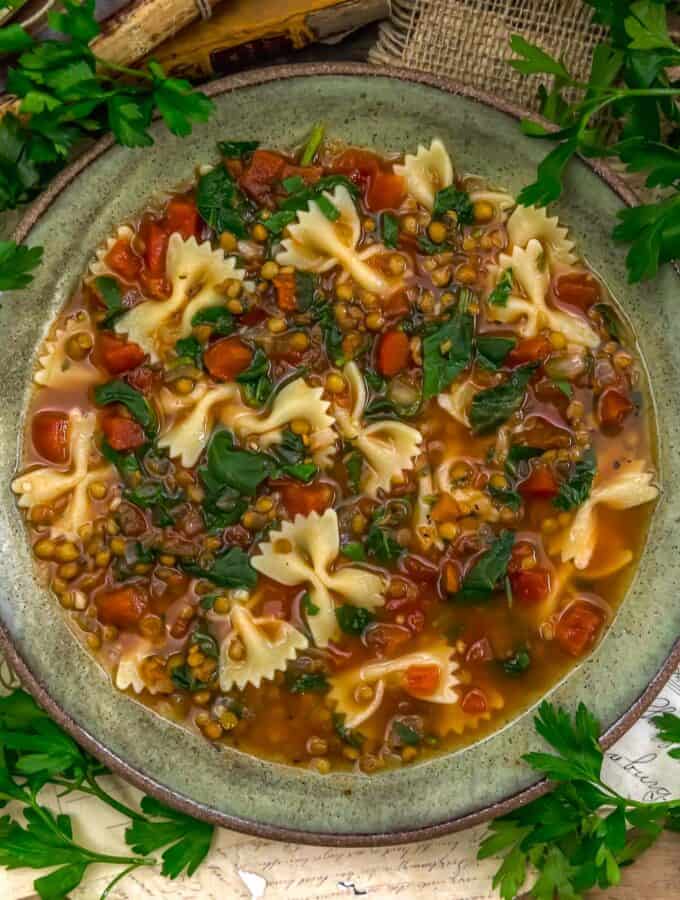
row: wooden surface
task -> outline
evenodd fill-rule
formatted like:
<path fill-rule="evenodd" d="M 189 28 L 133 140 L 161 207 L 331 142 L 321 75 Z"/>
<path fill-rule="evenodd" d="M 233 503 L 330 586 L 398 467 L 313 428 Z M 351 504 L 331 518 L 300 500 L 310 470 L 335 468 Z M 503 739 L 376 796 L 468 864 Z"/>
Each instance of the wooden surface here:
<path fill-rule="evenodd" d="M 665 833 L 653 847 L 636 863 L 624 870 L 621 883 L 617 888 L 590 892 L 587 900 L 678 900 L 680 896 L 680 833 Z"/>

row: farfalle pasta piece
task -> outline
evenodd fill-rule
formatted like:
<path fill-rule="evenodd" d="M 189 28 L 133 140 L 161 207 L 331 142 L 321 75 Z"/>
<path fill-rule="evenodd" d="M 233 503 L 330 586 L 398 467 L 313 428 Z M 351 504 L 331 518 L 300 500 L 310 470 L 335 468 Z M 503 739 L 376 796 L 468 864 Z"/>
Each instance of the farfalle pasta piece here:
<path fill-rule="evenodd" d="M 394 173 L 401 176 L 405 179 L 408 193 L 420 204 L 429 210 L 433 210 L 436 192 L 453 184 L 454 172 L 450 156 L 443 143 L 438 137 L 431 142 L 429 149 L 419 144 L 416 154 L 405 154 L 404 164 L 394 164 L 393 169 Z"/>
<path fill-rule="evenodd" d="M 466 731 L 476 730 L 480 726 L 481 722 L 490 720 L 492 715 L 504 707 L 504 699 L 501 693 L 493 687 L 489 685 L 484 688 L 487 707 L 483 713 L 466 713 L 459 703 L 441 707 L 434 718 L 434 730 L 439 736 L 443 737 L 452 732 L 460 735 Z"/>
<path fill-rule="evenodd" d="M 160 395 L 161 405 L 164 411 L 178 414 L 175 423 L 161 434 L 158 440 L 159 447 L 167 449 L 171 458 L 179 458 L 183 466 L 194 466 L 208 442 L 217 420 L 227 424 L 247 407 L 242 403 L 239 387 L 234 383 L 217 385 L 199 382 L 194 388 L 191 394 L 181 397 L 163 388 Z M 181 411 L 190 411 L 182 416 Z"/>
<path fill-rule="evenodd" d="M 282 440 L 284 428 L 296 419 L 304 419 L 310 426 L 309 447 L 315 463 L 321 468 L 327 468 L 330 464 L 336 448 L 336 434 L 333 428 L 335 420 L 328 412 L 331 403 L 323 399 L 323 387 L 310 387 L 303 378 L 298 378 L 289 383 L 277 393 L 268 412 L 255 412 L 247 408 L 233 417 L 233 427 L 240 439 L 256 437 L 260 446 L 265 447 L 278 443 Z"/>
<path fill-rule="evenodd" d="M 339 553 L 339 534 L 337 514 L 331 507 L 321 515 L 315 512 L 307 516 L 297 515 L 293 522 L 283 522 L 279 530 L 269 532 L 269 540 L 259 546 L 260 553 L 251 559 L 252 566 L 262 574 L 284 585 L 308 584 L 311 601 L 320 610 L 307 620 L 316 645 L 323 648 L 338 632 L 334 596 L 351 605 L 372 609 L 383 605 L 386 585 L 383 577 L 352 564 L 332 570 Z"/>
<path fill-rule="evenodd" d="M 297 222 L 288 226 L 287 236 L 282 242 L 283 249 L 277 254 L 276 261 L 283 266 L 293 266 L 298 270 L 322 273 L 339 266 L 359 285 L 366 290 L 379 296 L 388 296 L 400 285 L 401 279 L 388 277 L 364 261 L 376 252 L 375 244 L 363 251 L 356 250 L 361 234 L 358 214 L 351 196 L 343 185 L 338 185 L 332 193 L 325 191 L 323 195 L 339 211 L 339 217 L 332 221 L 326 216 L 315 201 L 309 201 L 308 210 L 301 210 L 297 215 Z"/>
<path fill-rule="evenodd" d="M 605 482 L 593 488 L 589 497 L 579 508 L 566 534 L 562 548 L 562 561 L 572 560 L 577 569 L 582 570 L 587 567 L 597 544 L 596 508 L 600 505 L 619 510 L 629 509 L 648 503 L 657 498 L 659 491 L 657 486 L 653 484 L 654 473 L 646 470 L 644 461 L 636 461 L 626 468 L 618 471 Z"/>
<path fill-rule="evenodd" d="M 570 343 L 595 348 L 600 344 L 600 337 L 582 316 L 565 312 L 548 306 L 546 300 L 550 279 L 549 271 L 544 262 L 544 249 L 539 241 L 533 238 L 528 241 L 526 248 L 515 246 L 511 255 L 503 254 L 499 255 L 499 266 L 493 273 L 496 283 L 505 271 L 511 269 L 514 285 L 522 288 L 525 296 L 520 296 L 514 289 L 504 306 L 486 303 L 487 315 L 491 321 L 514 324 L 519 322 L 518 331 L 522 337 L 534 337 L 543 327 L 562 333 Z"/>
<path fill-rule="evenodd" d="M 297 652 L 309 646 L 308 638 L 287 621 L 270 616 L 255 616 L 245 606 L 234 605 L 230 613 L 231 630 L 220 646 L 219 680 L 221 689 L 227 691 L 234 687 L 241 689 L 248 684 L 258 687 L 263 679 L 271 679 L 276 672 L 285 670 L 287 662 L 295 658 Z M 233 652 L 236 640 L 240 644 L 238 653 Z"/>
<path fill-rule="evenodd" d="M 93 468 L 90 467 L 90 455 L 94 448 L 93 439 L 97 418 L 95 413 L 83 413 L 78 409 L 72 409 L 69 414 L 69 443 L 70 459 L 68 471 L 50 466 L 34 469 L 17 476 L 12 483 L 12 491 L 19 496 L 18 505 L 23 508 L 31 508 L 37 505 L 49 505 L 67 496 L 66 505 L 50 527 L 52 536 L 62 535 L 72 539 L 78 539 L 78 529 L 89 520 L 91 514 L 88 493 L 89 485 L 95 481 L 111 481 L 115 475 L 115 469 L 108 463 L 100 464 Z"/>
<path fill-rule="evenodd" d="M 345 365 L 344 374 L 350 386 L 353 403 L 350 411 L 338 406 L 335 410 L 337 423 L 343 437 L 361 452 L 366 464 L 363 469 L 361 489 L 370 496 L 375 497 L 379 490 L 389 490 L 392 480 L 403 472 L 412 469 L 423 439 L 421 434 L 417 429 L 402 422 L 387 420 L 364 424 L 362 418 L 367 399 L 365 383 L 355 362 Z"/>
<path fill-rule="evenodd" d="M 34 375 L 34 382 L 41 386 L 64 390 L 80 386 L 84 386 L 101 381 L 102 377 L 95 367 L 90 364 L 88 359 L 74 360 L 69 356 L 67 346 L 71 338 L 83 335 L 89 337 L 92 347 L 94 343 L 93 329 L 89 314 L 82 310 L 66 319 L 65 328 L 56 330 L 53 338 L 45 341 L 42 348 L 42 352 L 38 359 L 38 367 Z"/>
<path fill-rule="evenodd" d="M 140 637 L 132 637 L 126 636 L 126 645 L 120 656 L 115 676 L 115 685 L 120 691 L 130 690 L 138 694 L 147 691 L 152 694 L 171 693 L 174 689 L 173 683 L 166 673 L 165 666 L 156 665 L 150 666 L 148 673 L 144 671 L 145 666 L 155 655 L 153 646 L 150 641 Z"/>
<path fill-rule="evenodd" d="M 559 225 L 558 216 L 549 217 L 546 208 L 538 208 L 534 206 L 524 206 L 518 205 L 509 218 L 507 224 L 508 237 L 514 246 L 526 248 L 532 239 L 538 239 L 541 243 L 552 268 L 557 263 L 569 266 L 573 265 L 577 259 L 574 249 L 575 243 L 568 238 L 568 228 Z"/>
<path fill-rule="evenodd" d="M 469 377 L 452 385 L 448 393 L 443 393 L 437 396 L 437 404 L 462 425 L 469 428 L 470 424 L 468 413 L 473 398 L 482 388 L 476 385 Z"/>
<path fill-rule="evenodd" d="M 225 298 L 221 285 L 228 280 L 244 281 L 245 271 L 237 268 L 233 257 L 226 258 L 222 249 L 212 250 L 209 240 L 199 245 L 193 236 L 186 241 L 177 233 L 173 233 L 169 238 L 166 261 L 166 274 L 172 288 L 170 297 L 162 300 L 148 300 L 137 305 L 118 319 L 114 327 L 117 332 L 127 335 L 129 340 L 139 344 L 155 363 L 159 360 L 167 347 L 174 345 L 177 340 L 190 335 L 192 318 L 201 310 L 223 303 Z"/>
<path fill-rule="evenodd" d="M 390 660 L 366 664 L 340 673 L 328 679 L 332 687 L 327 697 L 335 706 L 337 712 L 345 716 L 344 723 L 347 728 L 356 728 L 371 717 L 381 705 L 386 691 L 392 686 L 401 687 L 410 693 L 407 672 L 436 666 L 438 676 L 435 690 L 426 694 L 411 694 L 420 700 L 436 704 L 455 704 L 459 701 L 455 687 L 460 682 L 455 674 L 459 665 L 452 657 L 453 649 L 443 641 L 437 641 L 428 648 L 403 655 Z M 373 695 L 358 691 L 364 684 L 373 687 Z"/>
<path fill-rule="evenodd" d="M 485 202 L 491 204 L 495 211 L 494 220 L 505 218 L 508 211 L 516 205 L 516 200 L 512 195 L 506 192 L 485 188 L 479 188 L 468 191 L 469 200 L 474 204 L 480 202 Z"/>
<path fill-rule="evenodd" d="M 122 241 L 130 242 L 134 236 L 134 230 L 129 226 L 124 225 L 119 227 L 114 235 L 107 238 L 103 245 L 99 247 L 95 253 L 95 260 L 90 264 L 89 269 L 90 275 L 95 277 L 115 274 L 106 261 L 106 257 L 117 242 Z"/>

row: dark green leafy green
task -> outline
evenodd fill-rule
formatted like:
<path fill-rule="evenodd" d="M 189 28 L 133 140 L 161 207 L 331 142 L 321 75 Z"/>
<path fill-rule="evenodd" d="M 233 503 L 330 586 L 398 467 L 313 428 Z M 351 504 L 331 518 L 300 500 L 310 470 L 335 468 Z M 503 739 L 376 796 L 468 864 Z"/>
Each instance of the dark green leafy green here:
<path fill-rule="evenodd" d="M 515 512 L 519 510 L 522 503 L 522 499 L 519 493 L 515 490 L 498 488 L 489 483 L 488 490 L 493 499 Z"/>
<path fill-rule="evenodd" d="M 18 245 L 12 241 L 0 241 L 0 291 L 17 290 L 26 287 L 32 280 L 31 272 L 38 267 L 42 259 L 43 247 L 28 247 Z M 0 198 L 2 189 L 0 183 Z M 0 154 L 2 149 L 0 145 Z"/>
<path fill-rule="evenodd" d="M 667 751 L 671 758 L 680 760 L 680 716 L 673 713 L 667 712 L 652 718 L 652 722 L 656 728 L 659 739 L 668 743 L 677 745 Z"/>
<path fill-rule="evenodd" d="M 227 231 L 242 239 L 248 236 L 247 222 L 249 207 L 228 170 L 222 166 L 218 166 L 199 178 L 196 195 L 196 201 L 199 212 L 204 221 L 218 234 Z"/>
<path fill-rule="evenodd" d="M 340 216 L 340 211 L 330 199 L 323 194 L 318 194 L 314 199 L 314 201 L 325 217 L 331 221 L 336 221 Z"/>
<path fill-rule="evenodd" d="M 507 674 L 514 675 L 520 674 L 528 670 L 531 664 L 531 658 L 527 649 L 523 647 L 511 657 L 502 662 L 502 668 Z"/>
<path fill-rule="evenodd" d="M 515 412 L 520 409 L 524 400 L 526 389 L 536 367 L 533 363 L 513 370 L 508 379 L 503 383 L 479 392 L 474 396 L 470 408 L 469 417 L 474 433 L 482 434 L 493 430 L 502 424 Z"/>
<path fill-rule="evenodd" d="M 180 359 L 185 360 L 193 364 L 199 370 L 203 368 L 203 347 L 196 337 L 191 336 L 178 340 L 175 345 L 175 352 Z"/>
<path fill-rule="evenodd" d="M 226 336 L 232 333 L 234 329 L 234 322 L 232 314 L 223 307 L 216 306 L 202 309 L 197 312 L 192 318 L 191 323 L 192 327 L 207 325 L 211 327 L 214 334 L 221 336 Z"/>
<path fill-rule="evenodd" d="M 336 733 L 344 743 L 355 749 L 360 750 L 365 742 L 365 735 L 353 729 L 349 729 L 345 724 L 346 715 L 338 713 L 334 713 L 332 718 L 334 729 Z"/>
<path fill-rule="evenodd" d="M 457 305 L 448 319 L 429 330 L 423 340 L 423 401 L 435 396 L 448 388 L 455 378 L 471 364 L 473 349 L 474 317 L 467 309 L 474 296 L 468 291 L 463 290 Z"/>
<path fill-rule="evenodd" d="M 458 223 L 463 224 L 470 224 L 473 220 L 473 205 L 468 194 L 464 191 L 457 189 L 454 184 L 436 192 L 432 214 L 435 218 L 443 216 L 447 212 L 452 211 L 456 213 Z"/>
<path fill-rule="evenodd" d="M 609 334 L 615 340 L 619 340 L 620 336 L 620 325 L 613 307 L 603 303 L 597 303 L 593 308 L 599 313 L 602 318 L 603 323 Z"/>
<path fill-rule="evenodd" d="M 344 463 L 347 473 L 348 483 L 353 493 L 357 494 L 360 490 L 360 484 L 363 465 L 363 456 L 360 451 L 354 450 L 345 457 Z"/>
<path fill-rule="evenodd" d="M 338 623 L 342 631 L 351 635 L 361 635 L 369 624 L 374 621 L 374 615 L 367 609 L 349 604 L 336 607 L 335 612 Z"/>
<path fill-rule="evenodd" d="M 162 857 L 163 863 L 161 871 L 166 877 L 175 878 L 184 872 L 188 877 L 193 874 L 209 852 L 214 831 L 213 825 L 194 819 L 178 811 L 165 807 L 154 798 L 144 797 L 141 803 L 142 810 L 147 816 L 155 818 L 153 822 L 137 819 L 125 833 L 125 841 L 135 853 L 148 854 L 165 847 Z"/>
<path fill-rule="evenodd" d="M 94 394 L 97 405 L 107 405 L 113 403 L 120 403 L 124 405 L 150 438 L 154 437 L 158 429 L 158 421 L 154 411 L 144 395 L 122 380 L 115 380 L 105 384 L 96 386 Z"/>
<path fill-rule="evenodd" d="M 125 490 L 124 495 L 125 499 L 141 508 L 152 510 L 152 522 L 160 527 L 165 527 L 175 523 L 175 510 L 184 499 L 184 495 L 180 492 L 173 495 L 169 494 L 161 483 L 147 481 L 140 484 L 134 488 Z"/>
<path fill-rule="evenodd" d="M 392 214 L 387 212 L 383 212 L 380 217 L 380 225 L 382 241 L 386 246 L 393 249 L 397 247 L 399 235 L 399 224 L 397 218 Z"/>
<path fill-rule="evenodd" d="M 336 218 L 339 213 L 333 204 L 321 195 L 325 192 L 330 192 L 340 185 L 344 186 L 353 198 L 357 197 L 359 192 L 357 186 L 344 175 L 329 175 L 321 177 L 314 185 L 306 185 L 281 199 L 277 209 L 270 217 L 262 222 L 273 237 L 278 237 L 286 226 L 296 219 L 298 211 L 307 209 L 311 200 L 317 203 L 328 218 Z"/>
<path fill-rule="evenodd" d="M 418 237 L 417 244 L 419 251 L 427 255 L 436 255 L 448 251 L 451 246 L 449 242 L 434 242 L 427 234 L 423 234 Z"/>
<path fill-rule="evenodd" d="M 288 691 L 295 694 L 308 693 L 325 693 L 331 688 L 324 673 L 303 673 L 296 675 L 287 682 Z"/>
<path fill-rule="evenodd" d="M 513 531 L 503 531 L 494 540 L 490 547 L 477 558 L 463 579 L 460 588 L 451 598 L 456 602 L 468 604 L 484 604 L 490 599 L 494 591 L 505 576 L 511 555 L 515 536 Z"/>
<path fill-rule="evenodd" d="M 305 180 L 299 175 L 293 175 L 282 180 L 281 184 L 286 192 L 286 193 L 291 194 L 304 188 L 305 184 Z"/>
<path fill-rule="evenodd" d="M 272 391 L 273 386 L 269 376 L 270 365 L 268 357 L 262 349 L 258 347 L 248 368 L 236 376 L 236 381 L 244 387 L 244 395 L 246 402 L 253 406 L 260 406 L 266 402 Z"/>
<path fill-rule="evenodd" d="M 133 452 L 121 452 L 113 449 L 106 440 L 103 440 L 100 448 L 101 452 L 105 459 L 116 467 L 121 475 L 126 476 L 135 473 L 140 472 L 141 467 L 137 455 Z"/>
<path fill-rule="evenodd" d="M 357 541 L 349 542 L 341 546 L 341 553 L 345 556 L 353 561 L 362 562 L 366 560 L 366 552 L 362 543 Z"/>
<path fill-rule="evenodd" d="M 283 434 L 280 443 L 273 445 L 270 452 L 278 467 L 276 475 L 286 475 L 306 483 L 310 481 L 318 472 L 316 465 L 310 461 L 305 461 L 308 453 L 301 436 L 293 433 L 289 428 Z"/>
<path fill-rule="evenodd" d="M 413 728 L 396 718 L 392 723 L 392 730 L 401 745 L 406 746 L 416 746 L 420 744 L 422 740 L 422 736 Z"/>
<path fill-rule="evenodd" d="M 220 555 L 215 557 L 211 564 L 206 566 L 195 563 L 184 563 L 183 568 L 190 574 L 207 579 L 224 588 L 241 588 L 250 589 L 254 587 L 257 581 L 257 573 L 250 563 L 248 556 L 240 547 L 232 546 Z"/>
<path fill-rule="evenodd" d="M 320 607 L 313 602 L 310 593 L 306 591 L 301 600 L 301 607 L 307 616 L 316 616 L 320 611 Z"/>
<path fill-rule="evenodd" d="M 125 313 L 126 309 L 122 301 L 122 296 L 119 283 L 114 277 L 108 276 L 99 276 L 94 279 L 94 284 L 98 294 L 106 308 L 107 314 L 105 318 L 99 323 L 101 328 L 110 328 L 117 319 Z"/>
<path fill-rule="evenodd" d="M 378 520 L 372 522 L 367 533 L 364 545 L 366 552 L 380 563 L 385 564 L 397 559 L 402 555 L 404 549 L 394 538 L 389 529 L 382 527 Z"/>
<path fill-rule="evenodd" d="M 229 159 L 241 159 L 245 156 L 250 154 L 256 150 L 259 145 L 259 141 L 222 141 L 218 143 L 218 148 L 222 157 Z"/>
<path fill-rule="evenodd" d="M 503 271 L 496 285 L 489 295 L 488 300 L 489 304 L 503 307 L 507 306 L 507 303 L 512 290 L 513 282 L 513 275 L 512 268 L 508 268 Z"/>
<path fill-rule="evenodd" d="M 487 334 L 489 335 L 478 335 L 476 341 L 476 348 L 477 352 L 476 361 L 485 368 L 494 371 L 502 366 L 508 354 L 517 345 L 517 339 L 513 337 L 505 337 L 497 335 Z"/>
<path fill-rule="evenodd" d="M 243 450 L 234 446 L 233 437 L 229 431 L 223 430 L 215 433 L 209 443 L 206 462 L 206 471 L 200 468 L 199 473 L 203 481 L 212 487 L 216 484 L 233 488 L 242 496 L 253 497 L 259 486 L 273 471 L 272 459 L 263 453 Z"/>
<path fill-rule="evenodd" d="M 554 498 L 553 503 L 557 508 L 566 511 L 573 509 L 581 505 L 588 498 L 597 469 L 597 462 L 594 450 L 589 447 L 574 465 L 568 479 L 560 484 L 558 495 Z"/>
<path fill-rule="evenodd" d="M 520 468 L 523 463 L 540 456 L 545 452 L 542 448 L 520 445 L 513 445 L 509 450 L 506 459 L 505 467 L 508 474 L 514 477 L 518 476 Z"/>
<path fill-rule="evenodd" d="M 296 302 L 297 311 L 304 312 L 313 306 L 316 288 L 316 278 L 312 273 L 295 270 Z"/>

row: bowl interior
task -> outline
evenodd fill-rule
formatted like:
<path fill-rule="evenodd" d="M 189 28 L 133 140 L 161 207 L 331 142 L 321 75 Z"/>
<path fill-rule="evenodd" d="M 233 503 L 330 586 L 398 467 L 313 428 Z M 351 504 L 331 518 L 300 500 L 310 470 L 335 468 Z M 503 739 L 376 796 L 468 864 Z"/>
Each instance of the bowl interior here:
<path fill-rule="evenodd" d="M 54 198 L 28 232 L 27 243 L 45 246 L 45 260 L 33 285 L 20 295 L 5 297 L 0 314 L 0 327 L 13 351 L 5 359 L 0 416 L 0 617 L 7 637 L 35 680 L 30 683 L 61 721 L 79 728 L 78 737 L 146 789 L 222 824 L 269 836 L 335 843 L 390 842 L 450 830 L 471 821 L 470 814 L 496 812 L 495 805 L 536 781 L 534 775 L 518 761 L 521 754 L 538 745 L 528 712 L 485 740 L 455 753 L 401 770 L 368 778 L 343 773 L 323 776 L 261 761 L 232 750 L 219 751 L 113 689 L 108 677 L 74 638 L 53 596 L 37 583 L 23 526 L 9 487 L 16 463 L 35 350 L 50 320 L 74 288 L 95 247 L 119 224 L 159 194 L 192 176 L 195 165 L 215 162 L 217 139 L 257 139 L 268 146 L 289 147 L 303 141 L 312 122 L 323 120 L 330 136 L 383 151 L 404 151 L 439 135 L 448 146 L 459 171 L 474 172 L 515 192 L 531 180 L 546 145 L 522 137 L 514 117 L 470 98 L 427 84 L 354 70 L 353 74 L 300 69 L 270 71 L 225 81 L 212 120 L 181 141 L 154 125 L 155 144 L 142 152 L 113 147 L 102 152 Z M 660 425 L 659 458 L 664 493 L 653 518 L 647 549 L 618 616 L 596 652 L 551 691 L 551 699 L 572 708 L 583 699 L 607 727 L 621 719 L 662 666 L 680 630 L 680 559 L 675 523 L 680 515 L 680 421 L 674 377 L 680 361 L 680 319 L 673 312 L 678 280 L 667 268 L 652 284 L 627 286 L 623 250 L 611 244 L 610 230 L 623 201 L 588 167 L 576 162 L 569 169 L 565 194 L 557 209 L 595 270 L 604 278 L 632 322 L 648 367 Z"/>

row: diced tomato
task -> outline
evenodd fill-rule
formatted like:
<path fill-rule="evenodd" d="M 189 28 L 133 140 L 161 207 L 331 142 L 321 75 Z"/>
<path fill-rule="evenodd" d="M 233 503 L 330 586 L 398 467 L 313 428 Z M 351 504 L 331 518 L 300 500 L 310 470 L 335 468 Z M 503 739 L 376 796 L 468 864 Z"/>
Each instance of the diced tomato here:
<path fill-rule="evenodd" d="M 547 597 L 550 592 L 550 573 L 542 568 L 536 567 L 532 569 L 522 569 L 509 575 L 513 599 L 523 606 L 532 606 L 539 603 Z"/>
<path fill-rule="evenodd" d="M 330 167 L 332 171 L 347 175 L 351 180 L 365 184 L 376 174 L 381 170 L 381 159 L 370 151 L 351 149 L 345 151 L 335 160 Z"/>
<path fill-rule="evenodd" d="M 429 583 L 435 583 L 438 577 L 438 569 L 430 562 L 418 556 L 412 555 L 408 555 L 402 558 L 401 564 L 403 568 L 414 581 Z"/>
<path fill-rule="evenodd" d="M 551 498 L 557 495 L 559 491 L 559 487 L 555 475 L 547 465 L 537 464 L 532 469 L 528 477 L 518 485 L 518 490 L 521 495 L 526 498 Z"/>
<path fill-rule="evenodd" d="M 146 394 L 150 393 L 154 383 L 159 373 L 154 372 L 149 366 L 143 365 L 131 370 L 126 374 L 125 379 L 129 385 L 142 393 Z"/>
<path fill-rule="evenodd" d="M 139 366 L 144 360 L 146 355 L 143 349 L 134 342 L 130 342 L 110 332 L 103 331 L 99 336 L 98 347 L 100 357 L 103 365 L 112 374 L 119 374 Z"/>
<path fill-rule="evenodd" d="M 406 288 L 395 291 L 383 302 L 383 311 L 386 317 L 404 317 L 410 312 L 410 302 Z"/>
<path fill-rule="evenodd" d="M 466 663 L 484 663 L 494 660 L 494 653 L 491 644 L 487 638 L 483 637 L 471 644 L 468 649 L 465 658 Z"/>
<path fill-rule="evenodd" d="M 578 307 L 583 310 L 587 310 L 600 299 L 600 286 L 596 279 L 588 272 L 572 272 L 560 276 L 554 283 L 554 291 L 557 298 L 563 302 Z"/>
<path fill-rule="evenodd" d="M 535 561 L 536 552 L 532 543 L 526 540 L 517 540 L 512 548 L 511 557 L 508 566 L 508 572 L 512 574 L 523 570 L 523 561 L 530 558 Z"/>
<path fill-rule="evenodd" d="M 136 422 L 126 417 L 113 415 L 104 417 L 102 424 L 102 429 L 110 446 L 115 450 L 123 452 L 136 449 L 146 444 L 146 436 L 141 426 Z"/>
<path fill-rule="evenodd" d="M 102 624 L 115 626 L 119 628 L 130 628 L 137 624 L 144 613 L 148 604 L 148 598 L 145 591 L 139 586 L 128 586 L 101 592 L 95 598 L 99 619 Z"/>
<path fill-rule="evenodd" d="M 511 367 L 522 365 L 533 362 L 544 361 L 550 354 L 552 350 L 552 346 L 548 338 L 542 335 L 539 335 L 534 337 L 522 339 L 516 345 L 508 354 L 506 358 L 506 364 Z"/>
<path fill-rule="evenodd" d="M 173 197 L 169 203 L 165 215 L 165 222 L 168 233 L 180 233 L 183 239 L 187 240 L 191 237 L 197 237 L 201 226 L 199 213 L 194 200 L 187 197 Z"/>
<path fill-rule="evenodd" d="M 277 304 L 282 311 L 288 312 L 292 312 L 297 309 L 296 294 L 296 284 L 294 274 L 281 274 L 276 276 L 273 280 L 277 296 Z"/>
<path fill-rule="evenodd" d="M 370 179 L 366 194 L 366 203 L 369 209 L 375 212 L 386 209 L 395 209 L 399 207 L 405 195 L 405 185 L 403 177 L 392 173 L 378 172 Z"/>
<path fill-rule="evenodd" d="M 287 163 L 286 162 L 281 173 L 281 180 L 297 176 L 302 178 L 306 184 L 314 184 L 321 176 L 323 172 L 323 168 L 316 166 L 299 166 Z"/>
<path fill-rule="evenodd" d="M 380 374 L 389 377 L 397 374 L 407 367 L 410 357 L 410 345 L 408 337 L 402 330 L 392 330 L 384 333 L 378 341 L 377 354 L 377 367 Z"/>
<path fill-rule="evenodd" d="M 275 486 L 279 490 L 283 504 L 290 516 L 303 515 L 308 515 L 312 512 L 321 513 L 332 504 L 334 497 L 334 490 L 330 484 L 323 482 L 318 482 L 306 485 L 286 479 L 275 482 Z"/>
<path fill-rule="evenodd" d="M 144 230 L 144 237 L 145 249 L 144 254 L 145 266 L 148 273 L 155 278 L 162 277 L 165 272 L 165 260 L 169 235 L 167 231 L 159 224 L 153 221 L 149 221 Z"/>
<path fill-rule="evenodd" d="M 592 603 L 582 601 L 573 603 L 562 614 L 557 624 L 555 635 L 558 642 L 562 649 L 573 656 L 580 656 L 593 645 L 604 621 L 604 613 Z"/>
<path fill-rule="evenodd" d="M 134 281 L 139 274 L 141 267 L 141 260 L 133 251 L 128 240 L 121 237 L 112 247 L 106 255 L 105 260 L 108 266 L 117 274 L 127 281 Z"/>
<path fill-rule="evenodd" d="M 65 464 L 69 458 L 69 416 L 64 412 L 50 410 L 38 412 L 32 419 L 32 441 L 34 449 L 45 459 L 56 464 Z"/>
<path fill-rule="evenodd" d="M 480 715 L 487 711 L 488 706 L 486 696 L 482 690 L 478 688 L 471 688 L 465 694 L 461 702 L 461 708 L 466 714 L 473 715 Z"/>
<path fill-rule="evenodd" d="M 269 199 L 273 183 L 281 180 L 283 171 L 287 163 L 284 157 L 277 153 L 258 149 L 253 154 L 249 165 L 239 177 L 239 186 L 254 199 L 261 203 Z"/>
<path fill-rule="evenodd" d="M 405 672 L 404 687 L 411 694 L 419 696 L 429 696 L 435 691 L 439 683 L 440 675 L 440 668 L 436 665 L 413 665 L 408 667 Z"/>
<path fill-rule="evenodd" d="M 222 380 L 230 380 L 248 368 L 253 358 L 252 350 L 237 337 L 227 337 L 218 340 L 211 344 L 205 352 L 203 357 L 206 368 L 213 377 Z"/>
<path fill-rule="evenodd" d="M 616 388 L 611 387 L 605 390 L 600 397 L 598 403 L 598 416 L 601 425 L 606 428 L 620 428 L 624 420 L 633 409 L 633 404 L 627 395 Z"/>

